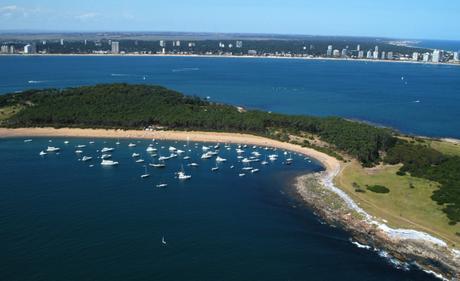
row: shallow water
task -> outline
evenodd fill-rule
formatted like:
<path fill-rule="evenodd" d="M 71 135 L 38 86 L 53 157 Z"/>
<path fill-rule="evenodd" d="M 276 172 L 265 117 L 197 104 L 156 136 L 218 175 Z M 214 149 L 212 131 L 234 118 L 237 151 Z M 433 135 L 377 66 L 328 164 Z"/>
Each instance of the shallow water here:
<path fill-rule="evenodd" d="M 143 164 L 135 163 L 131 153 L 138 151 L 147 162 L 155 160 L 145 152 L 149 140 L 134 141 L 138 147 L 128 148 L 129 140 L 124 140 L 117 146 L 114 140 L 95 139 L 91 146 L 90 139 L 69 139 L 70 143 L 65 146 L 64 139 L 35 138 L 31 143 L 24 143 L 22 139 L 0 139 L 1 182 L 0 193 L 0 275 L 2 280 L 250 280 L 431 280 L 435 279 L 419 270 L 404 271 L 397 269 L 389 262 L 372 251 L 361 249 L 350 243 L 348 234 L 323 224 L 291 194 L 292 190 L 287 183 L 296 175 L 323 170 L 318 163 L 293 154 L 294 161 L 291 166 L 283 165 L 284 156 L 279 150 L 280 160 L 263 167 L 259 162 L 251 165 L 261 169 L 259 173 L 238 177 L 242 164 L 237 162 L 234 144 L 229 151 L 222 147 L 220 155 L 228 160 L 214 173 L 209 170 L 215 166 L 215 159 L 200 160 L 201 145 L 190 144 L 192 160 L 200 164 L 199 168 L 189 168 L 181 157 L 168 161 L 165 170 L 149 168 L 150 178 L 141 180 L 140 175 L 144 173 Z M 113 160 L 121 162 L 118 167 L 101 167 L 97 158 L 83 163 L 74 152 L 76 144 L 87 144 L 83 154 L 96 157 L 103 146 L 114 147 Z M 164 157 L 170 153 L 166 150 L 171 145 L 184 150 L 184 142 L 162 142 L 156 146 Z M 49 145 L 58 146 L 63 150 L 59 153 L 41 157 L 37 154 Z M 174 175 L 182 167 L 193 176 L 190 181 L 180 182 Z M 169 183 L 167 188 L 154 187 L 159 183 Z M 274 152 L 257 149 L 264 156 Z M 160 241 L 164 235 L 166 246 Z M 246 155 L 253 150 L 246 148 Z"/>
<path fill-rule="evenodd" d="M 63 87 L 119 82 L 158 84 L 180 91 L 186 94 L 204 97 L 210 96 L 211 100 L 265 110 L 294 114 L 306 114 L 324 116 L 330 115 L 362 120 L 395 128 L 407 133 L 439 137 L 460 137 L 460 67 L 441 65 L 434 65 L 391 63 L 373 63 L 350 61 L 315 61 L 276 59 L 170 57 L 11 57 L 2 56 L 0 60 L 0 93 L 19 91 L 32 88 Z"/>

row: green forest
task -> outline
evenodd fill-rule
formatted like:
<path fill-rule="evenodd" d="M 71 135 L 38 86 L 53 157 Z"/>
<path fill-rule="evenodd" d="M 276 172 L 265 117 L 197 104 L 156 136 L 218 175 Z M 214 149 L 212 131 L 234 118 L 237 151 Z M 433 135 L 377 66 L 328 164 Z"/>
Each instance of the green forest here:
<path fill-rule="evenodd" d="M 403 167 L 398 173 L 402 174 L 409 173 L 413 176 L 439 182 L 442 186 L 433 194 L 432 199 L 444 206 L 444 211 L 453 223 L 460 222 L 460 157 L 448 156 L 428 147 L 400 140 L 394 131 L 336 117 L 320 117 L 278 114 L 255 110 L 243 110 L 234 106 L 216 103 L 196 97 L 189 96 L 158 86 L 118 84 L 104 84 L 77 88 L 33 90 L 0 96 L 0 108 L 13 107 L 22 109 L 2 121 L 1 125 L 7 127 L 33 127 L 42 126 L 65 127 L 143 129 L 149 126 L 160 126 L 168 129 L 237 132 L 254 134 L 287 141 L 286 135 L 306 133 L 314 135 L 337 150 L 357 159 L 365 166 L 372 166 L 382 161 L 391 164 L 403 163 Z"/>

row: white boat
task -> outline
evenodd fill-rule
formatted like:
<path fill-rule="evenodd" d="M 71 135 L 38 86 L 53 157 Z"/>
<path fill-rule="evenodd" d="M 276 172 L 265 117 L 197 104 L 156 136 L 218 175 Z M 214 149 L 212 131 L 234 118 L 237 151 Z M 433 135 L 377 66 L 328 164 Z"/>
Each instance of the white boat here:
<path fill-rule="evenodd" d="M 208 153 L 213 156 L 218 155 L 218 152 L 216 151 L 209 151 Z"/>
<path fill-rule="evenodd" d="M 256 157 L 260 157 L 262 155 L 258 152 L 256 151 L 252 151 L 254 152 L 250 153 Z"/>
<path fill-rule="evenodd" d="M 192 157 L 188 156 L 184 156 L 183 159 L 186 160 L 190 159 Z"/>
<path fill-rule="evenodd" d="M 85 145 L 77 145 L 76 148 L 84 148 L 87 146 Z"/>
<path fill-rule="evenodd" d="M 176 150 L 176 153 L 179 155 L 185 153 L 185 151 L 181 150 Z"/>
<path fill-rule="evenodd" d="M 132 156 L 134 158 L 138 157 L 141 155 L 138 153 L 133 153 Z"/>
<path fill-rule="evenodd" d="M 165 183 L 160 183 L 162 184 L 157 184 L 156 187 L 161 188 L 167 187 L 169 185 Z"/>
<path fill-rule="evenodd" d="M 27 139 L 23 141 L 25 142 L 24 143 L 32 142 L 32 139 Z"/>
<path fill-rule="evenodd" d="M 209 149 L 210 148 L 206 146 L 202 146 L 202 150 L 204 151 L 208 151 Z"/>
<path fill-rule="evenodd" d="M 112 157 L 112 155 L 108 154 L 102 154 L 101 159 L 106 160 L 104 159 L 108 159 Z"/>
<path fill-rule="evenodd" d="M 163 235 L 162 239 L 162 243 L 163 245 L 167 245 L 167 241 L 166 243 L 165 239 Z"/>
<path fill-rule="evenodd" d="M 171 153 L 169 157 L 169 159 L 175 158 L 179 156 L 178 155 L 174 153 Z"/>
<path fill-rule="evenodd" d="M 44 156 L 48 154 L 42 150 L 39 154 L 40 156 Z"/>
<path fill-rule="evenodd" d="M 143 163 L 146 161 L 143 159 L 139 159 L 134 162 L 138 163 Z"/>
<path fill-rule="evenodd" d="M 84 152 L 81 150 L 76 150 L 75 152 L 76 154 L 80 154 Z"/>
<path fill-rule="evenodd" d="M 189 175 L 185 174 L 184 170 L 183 169 L 183 165 L 180 172 L 179 170 L 178 174 L 177 172 L 178 178 L 180 180 L 186 180 L 191 179 L 191 175 Z"/>
<path fill-rule="evenodd" d="M 60 151 L 60 148 L 51 146 L 48 146 L 46 150 L 46 152 L 56 152 Z"/>
<path fill-rule="evenodd" d="M 264 161 L 261 162 L 261 165 L 268 165 L 268 162 L 264 160 Z"/>
<path fill-rule="evenodd" d="M 151 175 L 147 173 L 147 168 L 148 167 L 144 166 L 145 170 L 144 174 L 141 175 L 141 178 L 146 178 L 150 176 Z"/>
<path fill-rule="evenodd" d="M 158 151 L 157 150 L 157 149 L 153 147 L 149 146 L 150 147 L 147 147 L 146 151 L 150 153 Z"/>
<path fill-rule="evenodd" d="M 157 159 L 160 161 L 165 161 L 171 159 L 170 157 L 162 156 L 161 156 Z"/>
<path fill-rule="evenodd" d="M 228 159 L 222 158 L 219 156 L 216 158 L 216 162 L 226 162 L 227 160 Z"/>
<path fill-rule="evenodd" d="M 215 167 L 211 168 L 211 171 L 218 171 L 219 169 L 219 167 Z"/>
<path fill-rule="evenodd" d="M 239 177 L 242 177 L 246 175 L 245 173 L 241 173 L 240 172 Z"/>
<path fill-rule="evenodd" d="M 129 142 L 128 147 L 136 147 L 136 144 L 134 143 L 130 143 Z"/>
<path fill-rule="evenodd" d="M 244 153 L 244 150 L 243 150 L 239 148 L 237 148 L 236 151 L 239 155 L 240 154 Z"/>
<path fill-rule="evenodd" d="M 193 167 L 197 167 L 200 165 L 194 162 L 189 164 L 188 165 L 188 166 Z"/>
<path fill-rule="evenodd" d="M 109 160 L 107 160 L 103 159 L 101 163 L 101 165 L 106 166 L 115 166 L 119 164 L 120 163 L 115 161 Z"/>
<path fill-rule="evenodd" d="M 243 167 L 242 170 L 249 171 L 253 169 L 253 167 Z"/>
<path fill-rule="evenodd" d="M 89 141 L 89 144 L 94 144 L 96 142 L 92 141 Z"/>
<path fill-rule="evenodd" d="M 92 160 L 92 157 L 90 156 L 83 156 L 82 161 L 84 162 Z"/>
<path fill-rule="evenodd" d="M 163 168 L 167 166 L 163 163 L 153 163 L 149 164 L 149 165 L 155 168 Z"/>
<path fill-rule="evenodd" d="M 244 163 L 248 163 L 252 162 L 250 159 L 246 158 L 245 158 L 240 162 Z"/>
<path fill-rule="evenodd" d="M 231 167 L 230 165 L 230 169 L 234 169 L 235 166 L 233 164 Z"/>
<path fill-rule="evenodd" d="M 213 155 L 208 152 L 207 152 L 203 154 L 202 153 L 201 159 L 208 159 L 213 157 Z"/>
<path fill-rule="evenodd" d="M 177 150 L 175 147 L 171 146 L 167 149 L 172 152 L 178 151 Z"/>
<path fill-rule="evenodd" d="M 111 152 L 115 150 L 116 149 L 112 148 L 105 147 L 101 149 L 101 153 Z"/>
<path fill-rule="evenodd" d="M 257 169 L 253 169 L 252 168 L 251 173 L 255 173 L 259 172 L 259 169 L 255 168 Z"/>
<path fill-rule="evenodd" d="M 64 144 L 69 144 L 69 141 L 64 141 Z"/>
<path fill-rule="evenodd" d="M 237 159 L 243 159 L 244 157 L 240 155 L 239 156 L 238 154 Z"/>

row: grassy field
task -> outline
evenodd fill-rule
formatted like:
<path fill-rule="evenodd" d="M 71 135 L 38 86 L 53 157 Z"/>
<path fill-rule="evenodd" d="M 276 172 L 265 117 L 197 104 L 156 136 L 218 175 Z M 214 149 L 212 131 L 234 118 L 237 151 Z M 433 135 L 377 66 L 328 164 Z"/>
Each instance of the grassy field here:
<path fill-rule="evenodd" d="M 432 139 L 424 138 L 417 138 L 403 137 L 399 137 L 402 139 L 413 142 L 430 147 L 443 153 L 444 154 L 454 156 L 460 156 L 460 142 L 450 141 Z"/>
<path fill-rule="evenodd" d="M 9 118 L 18 112 L 24 107 L 21 106 L 10 106 L 6 107 L 0 108 L 0 122 Z"/>
<path fill-rule="evenodd" d="M 460 224 L 453 226 L 448 224 L 449 221 L 442 211 L 442 207 L 437 205 L 430 197 L 433 191 L 437 189 L 438 183 L 409 176 L 399 176 L 395 174 L 401 166 L 381 166 L 370 169 L 365 169 L 355 161 L 346 164 L 346 166 L 341 175 L 336 178 L 336 184 L 349 194 L 361 207 L 374 216 L 382 219 L 393 227 L 414 229 L 424 231 L 442 239 L 457 248 L 460 248 Z M 390 192 L 385 194 L 375 193 L 367 189 L 366 186 L 381 185 L 388 188 Z M 366 192 L 356 192 L 357 186 Z M 445 149 L 442 144 L 442 149 Z"/>

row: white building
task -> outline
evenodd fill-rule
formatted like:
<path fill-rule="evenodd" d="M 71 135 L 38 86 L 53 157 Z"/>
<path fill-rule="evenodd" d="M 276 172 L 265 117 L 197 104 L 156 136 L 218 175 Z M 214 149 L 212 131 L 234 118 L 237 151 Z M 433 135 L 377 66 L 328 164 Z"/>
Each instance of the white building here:
<path fill-rule="evenodd" d="M 382 51 L 381 55 L 381 59 L 384 60 L 386 59 L 386 52 L 384 51 Z"/>
<path fill-rule="evenodd" d="M 357 48 L 356 50 L 359 51 L 357 52 L 361 51 L 361 47 L 358 43 Z"/>
<path fill-rule="evenodd" d="M 120 53 L 119 46 L 119 42 L 115 41 L 112 41 L 111 44 L 111 53 L 114 54 L 118 54 Z"/>
<path fill-rule="evenodd" d="M 378 59 L 379 57 L 379 53 L 378 48 L 376 45 L 376 49 L 373 53 L 373 59 Z"/>
<path fill-rule="evenodd" d="M 429 53 L 425 53 L 424 55 L 423 53 L 423 62 L 429 62 L 430 58 L 430 54 Z"/>
<path fill-rule="evenodd" d="M 460 60 L 459 56 L 459 52 L 454 52 L 453 57 L 453 58 L 455 62 L 459 62 Z"/>
<path fill-rule="evenodd" d="M 64 39 L 61 38 L 60 40 L 60 44 L 61 46 L 64 45 Z"/>
<path fill-rule="evenodd" d="M 243 46 L 243 41 L 236 41 L 236 48 L 242 48 Z"/>
<path fill-rule="evenodd" d="M 348 49 L 344 48 L 346 49 L 342 49 L 341 56 L 343 57 L 347 57 L 348 55 Z"/>
<path fill-rule="evenodd" d="M 0 53 L 7 54 L 5 53 L 9 53 L 9 46 L 7 45 L 2 45 L 0 49 Z"/>
<path fill-rule="evenodd" d="M 367 53 L 366 58 L 368 59 L 372 59 L 373 58 L 373 54 L 371 50 L 370 49 Z"/>
<path fill-rule="evenodd" d="M 358 53 L 358 59 L 363 59 L 364 57 L 364 51 L 360 50 Z"/>
<path fill-rule="evenodd" d="M 414 52 L 412 55 L 412 60 L 414 61 L 418 61 L 419 59 L 420 54 L 418 52 Z"/>
<path fill-rule="evenodd" d="M 160 40 L 159 43 L 160 47 L 165 47 L 166 45 L 166 44 L 164 40 Z"/>
<path fill-rule="evenodd" d="M 391 52 L 388 52 L 387 56 L 388 60 L 393 60 L 394 58 L 393 52 L 389 51 Z"/>
<path fill-rule="evenodd" d="M 331 45 L 329 45 L 327 51 L 327 56 L 330 57 L 332 56 L 333 50 L 333 46 Z"/>
<path fill-rule="evenodd" d="M 334 49 L 336 50 L 333 50 L 333 56 L 336 57 L 340 57 L 340 51 L 338 49 Z"/>
<path fill-rule="evenodd" d="M 28 44 L 24 46 L 24 54 L 32 54 L 36 53 L 36 49 L 34 45 L 32 44 Z"/>
<path fill-rule="evenodd" d="M 432 62 L 435 63 L 439 63 L 441 60 L 441 55 L 442 55 L 441 51 L 436 49 L 436 50 L 433 51 L 432 58 Z"/>

